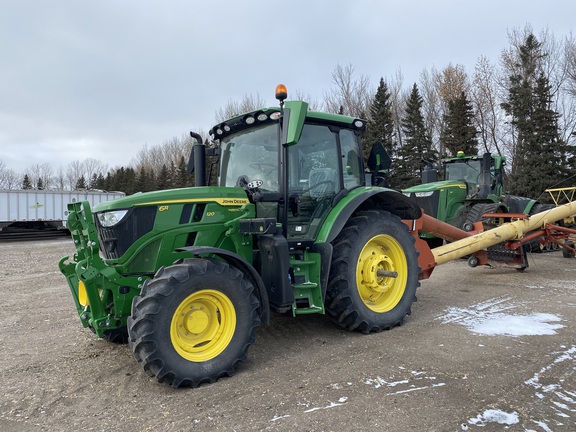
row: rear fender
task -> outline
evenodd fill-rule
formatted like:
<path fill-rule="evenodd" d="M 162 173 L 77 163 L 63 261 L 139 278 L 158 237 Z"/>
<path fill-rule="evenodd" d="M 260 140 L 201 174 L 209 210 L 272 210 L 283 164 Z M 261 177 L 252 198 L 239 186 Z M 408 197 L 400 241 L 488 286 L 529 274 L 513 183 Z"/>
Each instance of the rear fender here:
<path fill-rule="evenodd" d="M 331 242 L 336 238 L 343 228 L 348 220 L 356 213 L 360 211 L 371 210 L 378 210 L 387 211 L 405 220 L 413 220 L 422 217 L 422 210 L 410 199 L 400 192 L 390 189 L 374 187 L 362 187 L 351 190 L 345 197 L 341 199 L 328 215 L 322 227 L 316 240 L 316 243 L 320 243 Z"/>

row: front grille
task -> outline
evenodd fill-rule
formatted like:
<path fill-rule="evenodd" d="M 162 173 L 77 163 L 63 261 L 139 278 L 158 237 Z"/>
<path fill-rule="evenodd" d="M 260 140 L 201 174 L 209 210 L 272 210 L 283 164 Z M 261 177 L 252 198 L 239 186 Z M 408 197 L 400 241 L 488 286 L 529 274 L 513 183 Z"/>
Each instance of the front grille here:
<path fill-rule="evenodd" d="M 111 227 L 105 227 L 101 226 L 97 217 L 95 218 L 100 244 L 100 249 L 103 255 L 107 259 L 116 259 L 121 257 L 128 249 L 133 244 L 140 238 L 152 230 L 154 225 L 157 207 L 155 206 L 137 207 L 129 210 L 127 214 L 121 222 Z"/>
<path fill-rule="evenodd" d="M 426 196 L 419 196 L 421 197 L 416 196 L 416 193 L 411 193 L 410 196 L 411 199 L 416 202 L 417 205 L 424 210 L 425 214 L 433 217 L 437 217 L 438 213 L 439 200 L 439 196 L 440 192 L 438 191 L 433 191 L 432 195 Z"/>

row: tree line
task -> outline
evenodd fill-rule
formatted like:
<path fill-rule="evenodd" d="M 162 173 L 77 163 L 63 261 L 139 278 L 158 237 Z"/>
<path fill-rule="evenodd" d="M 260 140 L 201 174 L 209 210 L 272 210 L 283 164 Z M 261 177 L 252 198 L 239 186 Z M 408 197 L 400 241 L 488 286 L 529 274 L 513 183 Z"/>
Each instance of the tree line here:
<path fill-rule="evenodd" d="M 502 51 L 498 62 L 494 63 L 485 57 L 479 57 L 473 72 L 468 73 L 463 66 L 450 64 L 441 70 L 432 69 L 421 72 L 419 81 L 406 86 L 400 69 L 393 77 L 381 77 L 375 89 L 367 76 L 356 76 L 353 65 L 336 65 L 332 73 L 331 85 L 319 101 L 299 92 L 291 93 L 290 98 L 308 101 L 312 110 L 331 112 L 367 119 L 368 124 L 362 138 L 365 156 L 374 142 L 382 142 L 393 160 L 388 180 L 391 187 L 403 188 L 418 184 L 425 161 L 436 164 L 441 158 L 455 156 L 459 150 L 469 154 L 493 153 L 506 156 L 508 163 L 506 169 L 508 192 L 536 198 L 547 188 L 576 185 L 576 42 L 571 35 L 558 38 L 546 29 L 536 35 L 528 24 L 524 29 L 510 30 L 508 37 L 509 46 Z M 193 178 L 185 171 L 193 140 L 186 134 L 152 147 L 144 146 L 129 165 L 110 169 L 95 159 L 74 162 L 56 172 L 47 164 L 30 166 L 23 175 L 6 168 L 0 160 L 0 188 L 9 189 L 27 188 L 61 190 L 71 190 L 88 188 L 121 191 L 129 193 L 193 185 Z M 247 95 L 240 101 L 231 101 L 215 113 L 217 123 L 234 115 L 264 106 L 264 100 L 258 95 Z"/>

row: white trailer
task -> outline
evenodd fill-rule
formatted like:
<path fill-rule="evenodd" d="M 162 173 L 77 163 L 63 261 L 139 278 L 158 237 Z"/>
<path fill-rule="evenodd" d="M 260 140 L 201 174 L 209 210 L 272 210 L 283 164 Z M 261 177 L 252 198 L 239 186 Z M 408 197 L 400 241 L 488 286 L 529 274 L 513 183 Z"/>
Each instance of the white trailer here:
<path fill-rule="evenodd" d="M 86 200 L 93 206 L 101 202 L 117 199 L 126 196 L 121 192 L 106 192 L 97 190 L 75 191 L 15 190 L 0 190 L 0 230 L 23 229 L 66 229 L 68 213 L 67 208 L 68 203 Z"/>

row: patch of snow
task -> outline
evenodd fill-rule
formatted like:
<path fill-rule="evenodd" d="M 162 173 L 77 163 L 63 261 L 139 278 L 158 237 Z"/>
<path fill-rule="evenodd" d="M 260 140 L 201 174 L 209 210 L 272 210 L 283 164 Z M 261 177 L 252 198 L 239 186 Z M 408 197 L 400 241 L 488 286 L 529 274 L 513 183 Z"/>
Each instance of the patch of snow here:
<path fill-rule="evenodd" d="M 488 409 L 481 414 L 474 418 L 469 419 L 467 423 L 477 426 L 485 426 L 489 423 L 495 423 L 505 425 L 513 425 L 519 423 L 519 417 L 517 412 L 507 413 L 503 411 L 499 410 L 492 409 Z"/>
<path fill-rule="evenodd" d="M 557 330 L 566 326 L 556 323 L 562 321 L 560 317 L 552 314 L 538 313 L 528 315 L 512 314 L 505 314 L 504 312 L 513 309 L 517 306 L 509 303 L 513 297 L 505 296 L 481 302 L 468 308 L 449 307 L 444 314 L 438 317 L 443 323 L 456 323 L 464 326 L 474 333 L 491 336 L 500 335 L 510 336 L 545 335 L 555 335 Z"/>
<path fill-rule="evenodd" d="M 565 327 L 563 324 L 549 324 L 553 322 L 561 321 L 561 317 L 551 314 L 537 313 L 529 315 L 496 315 L 477 323 L 470 323 L 469 329 L 475 333 L 492 336 L 497 335 L 519 336 L 532 335 L 554 335 L 558 329 Z"/>
<path fill-rule="evenodd" d="M 563 351 L 556 353 L 557 357 L 548 365 L 542 368 L 531 378 L 523 383 L 534 388 L 536 397 L 543 401 L 548 401 L 555 415 L 562 418 L 571 418 L 576 412 L 576 393 L 562 388 L 562 385 L 558 383 L 544 384 L 540 381 L 546 381 L 548 380 L 546 375 L 560 363 L 567 363 L 568 370 L 573 370 L 576 366 L 576 345 L 569 348 L 562 346 Z M 547 424 L 532 419 L 532 421 L 546 431 L 551 431 Z M 561 378 L 560 383 L 564 382 Z"/>
<path fill-rule="evenodd" d="M 290 415 L 282 415 L 278 416 L 273 416 L 275 417 L 271 419 L 270 422 L 274 422 L 280 420 L 284 418 L 290 417 Z"/>
<path fill-rule="evenodd" d="M 315 411 L 328 409 L 344 405 L 348 399 L 348 397 L 342 397 L 340 398 L 339 398 L 337 403 L 333 402 L 331 402 L 328 406 L 312 408 L 304 411 L 306 413 L 314 412 Z"/>
<path fill-rule="evenodd" d="M 539 421 L 534 421 L 533 419 L 533 422 L 543 429 L 546 432 L 553 432 L 553 430 L 549 428 L 547 424 L 543 422 Z"/>
<path fill-rule="evenodd" d="M 417 391 L 423 390 L 436 387 L 441 387 L 447 385 L 444 383 L 437 383 L 439 384 L 434 384 L 430 386 L 417 387 L 413 387 L 409 389 L 404 390 L 400 390 L 395 392 L 389 393 L 392 395 L 402 394 Z"/>
<path fill-rule="evenodd" d="M 363 382 L 367 385 L 370 385 L 377 389 L 386 387 L 390 388 L 401 387 L 395 391 L 388 393 L 388 395 L 395 395 L 409 393 L 422 390 L 445 386 L 447 383 L 440 383 L 424 384 L 424 381 L 435 381 L 438 379 L 434 376 L 427 376 L 425 371 L 412 370 L 407 378 L 399 379 L 386 379 L 379 376 L 375 378 L 365 378 Z M 405 370 L 405 368 L 400 367 L 399 369 Z M 416 385 L 418 384 L 423 384 L 425 385 Z"/>

